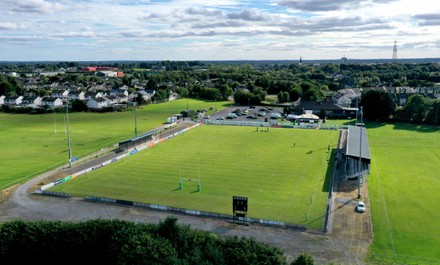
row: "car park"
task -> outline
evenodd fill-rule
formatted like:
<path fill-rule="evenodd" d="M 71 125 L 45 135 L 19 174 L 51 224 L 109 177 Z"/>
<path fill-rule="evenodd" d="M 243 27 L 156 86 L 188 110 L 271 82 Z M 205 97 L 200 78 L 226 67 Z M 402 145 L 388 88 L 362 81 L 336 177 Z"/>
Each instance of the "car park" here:
<path fill-rule="evenodd" d="M 359 201 L 357 204 L 357 205 L 356 209 L 358 213 L 359 211 L 360 213 L 365 212 L 365 203 L 363 201 Z"/>

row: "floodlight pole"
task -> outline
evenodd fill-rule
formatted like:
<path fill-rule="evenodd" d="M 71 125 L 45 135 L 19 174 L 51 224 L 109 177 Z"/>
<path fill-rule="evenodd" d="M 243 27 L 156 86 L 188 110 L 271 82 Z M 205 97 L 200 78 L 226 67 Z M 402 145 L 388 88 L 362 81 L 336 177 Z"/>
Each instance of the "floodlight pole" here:
<path fill-rule="evenodd" d="M 70 135 L 69 120 L 68 103 L 69 103 L 67 99 L 66 104 L 66 124 L 67 128 L 68 144 L 68 149 L 69 167 L 73 166 L 72 165 L 72 157 L 71 144 Z"/>
<path fill-rule="evenodd" d="M 198 153 L 198 180 L 197 191 L 200 192 L 201 190 L 200 174 L 200 153 Z"/>
<path fill-rule="evenodd" d="M 361 168 L 362 162 L 361 164 L 362 150 L 362 131 L 363 127 L 362 120 L 363 110 L 362 112 L 363 107 L 361 105 L 360 110 L 360 132 L 359 149 L 359 160 L 358 165 L 359 169 L 358 180 L 358 199 L 362 198 L 361 197 L 360 187 L 361 179 Z"/>
<path fill-rule="evenodd" d="M 139 136 L 138 135 L 137 126 L 137 102 L 134 103 L 134 108 L 135 124 L 135 137 Z"/>
<path fill-rule="evenodd" d="M 170 89 L 169 103 L 170 101 L 170 123 L 173 123 L 172 112 L 172 92 Z"/>

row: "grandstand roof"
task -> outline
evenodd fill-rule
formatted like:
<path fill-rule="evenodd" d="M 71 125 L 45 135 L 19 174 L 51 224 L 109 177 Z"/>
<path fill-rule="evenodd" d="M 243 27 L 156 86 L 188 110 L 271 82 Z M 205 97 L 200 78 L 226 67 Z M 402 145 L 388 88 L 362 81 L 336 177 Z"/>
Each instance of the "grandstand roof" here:
<path fill-rule="evenodd" d="M 346 148 L 345 153 L 348 156 L 356 158 L 359 158 L 360 149 L 360 135 L 361 131 L 360 129 L 362 128 L 362 143 L 361 152 L 362 152 L 361 156 L 363 160 L 368 160 L 369 163 L 371 160 L 371 158 L 366 128 L 362 127 L 355 126 L 348 126 L 348 131 Z"/>

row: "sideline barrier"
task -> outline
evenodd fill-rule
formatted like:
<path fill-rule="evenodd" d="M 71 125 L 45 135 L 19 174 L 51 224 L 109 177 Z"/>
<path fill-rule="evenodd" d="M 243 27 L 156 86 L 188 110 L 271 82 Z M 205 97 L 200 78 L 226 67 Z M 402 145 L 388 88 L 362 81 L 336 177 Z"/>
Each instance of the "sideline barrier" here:
<path fill-rule="evenodd" d="M 304 225 L 294 224 L 289 224 L 284 222 L 273 220 L 269 220 L 256 218 L 244 217 L 235 217 L 232 215 L 210 212 L 180 208 L 168 206 L 137 202 L 115 199 L 103 197 L 91 196 L 84 196 L 85 201 L 101 203 L 108 203 L 115 204 L 119 205 L 132 206 L 149 209 L 184 214 L 195 216 L 214 218 L 235 221 L 239 221 L 267 226 L 283 228 L 289 228 L 287 229 L 306 231 L 307 229 Z"/>
<path fill-rule="evenodd" d="M 334 161 L 332 174 L 329 187 L 329 192 L 327 204 L 325 214 L 323 225 L 323 233 L 327 233 L 333 229 L 329 228 L 329 223 L 333 220 L 330 220 L 334 207 L 335 196 L 333 196 L 333 192 L 336 192 L 337 187 L 336 174 L 337 166 L 339 161 L 341 140 L 343 136 L 344 131 L 340 130 L 336 153 L 335 161 Z"/>
<path fill-rule="evenodd" d="M 172 138 L 176 136 L 180 135 L 189 130 L 198 127 L 203 123 L 197 123 L 180 131 L 169 136 L 161 138 L 161 139 L 144 143 L 139 146 L 135 147 L 134 149 L 128 150 L 123 154 L 111 159 L 78 172 L 60 179 L 58 179 L 41 187 L 40 190 L 44 191 L 45 190 L 52 187 L 63 183 L 67 181 L 80 176 L 91 171 L 96 170 L 102 167 L 122 159 L 128 156 L 134 155 L 140 151 L 154 146 L 162 142 Z"/>
<path fill-rule="evenodd" d="M 41 190 L 37 190 L 36 193 L 38 194 L 52 196 L 66 198 L 70 198 L 72 195 L 69 193 L 60 192 L 56 192 Z"/>

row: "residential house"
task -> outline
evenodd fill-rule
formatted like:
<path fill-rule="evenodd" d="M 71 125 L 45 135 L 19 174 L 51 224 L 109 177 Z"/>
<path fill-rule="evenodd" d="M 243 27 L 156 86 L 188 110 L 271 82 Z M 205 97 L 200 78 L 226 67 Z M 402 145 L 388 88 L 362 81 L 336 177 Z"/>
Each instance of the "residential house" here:
<path fill-rule="evenodd" d="M 22 101 L 23 97 L 24 96 L 16 96 L 12 97 L 5 97 L 4 99 L 4 103 L 5 105 L 16 106 L 20 105 Z"/>
<path fill-rule="evenodd" d="M 91 109 L 99 109 L 104 108 L 109 106 L 109 101 L 104 97 L 97 97 L 99 98 L 92 99 L 87 102 L 87 107 Z"/>
<path fill-rule="evenodd" d="M 85 98 L 85 92 L 81 91 L 72 91 L 68 94 L 68 98 L 72 100 L 76 100 L 76 99 L 80 100 L 84 100 Z"/>
<path fill-rule="evenodd" d="M 109 103 L 109 105 L 111 105 L 118 104 L 119 102 L 119 97 L 115 95 L 108 95 L 103 98 L 106 98 Z"/>
<path fill-rule="evenodd" d="M 143 90 L 139 90 L 135 93 L 142 97 L 146 101 L 151 100 L 154 95 L 155 95 L 156 91 L 153 89 L 147 89 Z"/>
<path fill-rule="evenodd" d="M 361 90 L 356 88 L 346 88 L 348 89 L 343 89 L 339 90 L 332 95 L 332 101 L 336 104 L 343 107 L 347 107 L 354 106 L 356 105 L 356 101 L 360 98 L 361 94 Z"/>
<path fill-rule="evenodd" d="M 335 103 L 340 106 L 345 107 L 350 107 L 352 103 L 352 99 L 347 95 L 343 95 L 337 99 Z"/>
<path fill-rule="evenodd" d="M 26 91 L 32 91 L 38 89 L 38 83 L 37 79 L 28 79 L 23 81 L 24 87 Z"/>
<path fill-rule="evenodd" d="M 116 94 L 118 95 L 114 95 L 119 98 L 118 102 L 120 103 L 124 103 L 127 102 L 129 97 L 127 96 L 129 95 L 121 94 Z"/>
<path fill-rule="evenodd" d="M 105 96 L 106 95 L 102 92 L 97 92 L 89 91 L 84 94 L 84 98 L 85 100 L 89 100 Z"/>
<path fill-rule="evenodd" d="M 63 106 L 63 102 L 61 98 L 53 97 L 44 97 L 41 102 L 41 106 L 46 106 L 48 108 L 54 108 L 61 107 Z"/>
<path fill-rule="evenodd" d="M 129 94 L 127 90 L 123 89 L 113 89 L 110 91 L 110 95 L 114 95 L 123 94 L 126 96 L 130 95 Z"/>
<path fill-rule="evenodd" d="M 4 103 L 5 97 L 6 96 L 2 95 L 0 97 L 0 105 L 3 105 Z"/>
<path fill-rule="evenodd" d="M 42 101 L 42 98 L 38 96 L 24 96 L 22 100 L 21 105 L 24 106 L 35 108 L 40 106 Z"/>
<path fill-rule="evenodd" d="M 60 99 L 68 98 L 69 92 L 69 90 L 60 90 L 56 89 L 58 90 L 53 90 L 52 93 L 52 97 L 57 98 L 62 98 Z"/>

